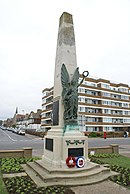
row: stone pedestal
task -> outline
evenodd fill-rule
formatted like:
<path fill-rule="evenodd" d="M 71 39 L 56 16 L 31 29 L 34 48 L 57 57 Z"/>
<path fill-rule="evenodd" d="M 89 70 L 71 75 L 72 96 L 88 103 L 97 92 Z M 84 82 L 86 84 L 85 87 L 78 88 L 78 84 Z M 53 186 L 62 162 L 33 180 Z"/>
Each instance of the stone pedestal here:
<path fill-rule="evenodd" d="M 85 136 L 80 132 L 76 132 L 75 134 L 72 132 L 61 133 L 60 135 L 59 131 L 56 135 L 56 128 L 53 134 L 51 130 L 45 138 L 44 145 L 44 155 L 42 159 L 46 162 L 52 167 L 61 168 L 68 168 L 66 164 L 66 160 L 69 156 L 76 157 L 83 156 L 85 160 L 86 163 L 88 159 L 88 140 L 86 136 Z M 53 127 L 52 129 L 54 130 Z"/>

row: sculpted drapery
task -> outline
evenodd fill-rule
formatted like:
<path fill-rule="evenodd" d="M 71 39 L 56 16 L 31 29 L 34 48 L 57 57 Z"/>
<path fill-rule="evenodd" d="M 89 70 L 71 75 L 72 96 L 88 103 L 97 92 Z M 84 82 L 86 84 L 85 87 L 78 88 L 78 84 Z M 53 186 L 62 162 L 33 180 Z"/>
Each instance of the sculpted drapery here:
<path fill-rule="evenodd" d="M 83 78 L 79 84 L 78 80 L 79 82 L 79 68 L 76 68 L 76 69 L 73 75 L 72 79 L 71 81 L 67 70 L 65 65 L 63 63 L 61 70 L 61 81 L 63 89 L 62 92 L 62 96 L 64 107 L 64 122 L 65 124 L 69 124 L 69 122 L 73 123 L 71 122 L 77 123 L 77 119 L 78 103 L 78 88 L 81 84 L 86 76 L 83 73 Z M 88 73 L 87 71 L 87 75 L 88 77 Z"/>

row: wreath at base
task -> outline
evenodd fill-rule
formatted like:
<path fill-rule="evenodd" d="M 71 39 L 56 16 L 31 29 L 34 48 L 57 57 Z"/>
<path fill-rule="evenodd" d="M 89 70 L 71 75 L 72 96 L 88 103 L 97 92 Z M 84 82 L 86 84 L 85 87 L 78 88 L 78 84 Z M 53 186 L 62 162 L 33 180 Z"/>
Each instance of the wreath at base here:
<path fill-rule="evenodd" d="M 70 156 L 66 159 L 66 163 L 69 168 L 71 168 L 75 167 L 76 163 L 76 159 L 74 157 Z"/>

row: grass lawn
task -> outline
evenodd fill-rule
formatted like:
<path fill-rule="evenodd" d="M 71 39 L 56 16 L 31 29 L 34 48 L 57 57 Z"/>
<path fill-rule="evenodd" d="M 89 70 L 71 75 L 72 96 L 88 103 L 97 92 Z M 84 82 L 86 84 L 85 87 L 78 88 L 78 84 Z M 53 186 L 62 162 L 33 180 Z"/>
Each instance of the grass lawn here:
<path fill-rule="evenodd" d="M 104 161 L 102 162 L 112 165 L 117 165 L 121 167 L 130 168 L 130 158 L 128 158 L 124 156 L 118 156 L 120 157 L 106 158 L 100 158 L 100 161 Z"/>
<path fill-rule="evenodd" d="M 3 181 L 2 178 L 1 171 L 0 173 L 0 194 L 8 194 L 8 193 L 5 186 Z"/>

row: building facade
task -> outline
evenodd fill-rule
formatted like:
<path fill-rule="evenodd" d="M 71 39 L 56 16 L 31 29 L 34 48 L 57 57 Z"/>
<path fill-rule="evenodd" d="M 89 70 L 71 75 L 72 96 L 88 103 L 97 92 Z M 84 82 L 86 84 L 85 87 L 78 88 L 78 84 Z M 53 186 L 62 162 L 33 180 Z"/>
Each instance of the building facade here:
<path fill-rule="evenodd" d="M 17 121 L 16 123 L 17 127 L 21 127 L 25 129 L 31 129 L 29 130 L 34 129 L 37 131 L 40 130 L 41 126 L 41 109 L 38 109 L 37 112 L 35 112 L 31 111 L 30 114 L 26 113 L 22 119 L 18 120 Z"/>
<path fill-rule="evenodd" d="M 93 78 L 87 77 L 79 88 L 78 91 L 79 95 L 78 100 L 78 120 L 81 132 L 82 131 L 122 131 L 129 130 L 130 128 L 130 88 L 127 84 L 117 83 L 112 83 L 111 81 L 103 79 L 97 78 Z M 43 96 L 42 99 L 41 128 L 45 130 L 45 131 L 51 128 L 52 121 L 51 117 L 52 113 L 53 99 L 53 88 L 47 88 L 42 91 Z"/>

